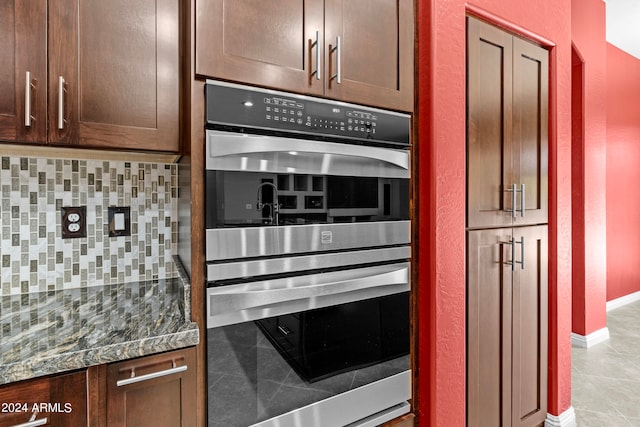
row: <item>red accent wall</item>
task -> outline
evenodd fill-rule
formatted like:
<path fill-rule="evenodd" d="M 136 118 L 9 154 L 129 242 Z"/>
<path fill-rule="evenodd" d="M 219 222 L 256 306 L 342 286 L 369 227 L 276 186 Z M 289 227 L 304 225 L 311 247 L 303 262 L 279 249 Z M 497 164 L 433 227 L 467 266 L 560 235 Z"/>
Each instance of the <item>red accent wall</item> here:
<path fill-rule="evenodd" d="M 572 0 L 572 40 L 574 45 L 572 63 L 572 214 L 573 304 L 572 332 L 585 336 L 606 326 L 607 251 L 606 162 L 606 94 L 607 56 L 605 3 L 601 0 Z"/>
<path fill-rule="evenodd" d="M 640 290 L 640 204 L 640 192 L 638 188 L 640 180 L 640 60 L 612 45 L 607 44 L 607 150 L 606 154 L 607 168 L 606 186 L 607 196 L 607 301 L 615 299 Z"/>
<path fill-rule="evenodd" d="M 418 334 L 418 420 L 420 426 L 465 427 L 465 126 L 465 15 L 468 7 L 464 0 L 426 0 L 416 2 L 418 26 L 417 118 L 418 130 L 416 155 L 417 194 L 415 199 L 418 206 L 417 264 Z M 550 138 L 549 263 L 549 412 L 557 416 L 569 408 L 571 397 L 571 351 L 569 338 L 571 329 L 571 157 L 571 0 L 540 0 L 534 3 L 523 0 L 474 0 L 472 8 L 479 8 L 556 44 L 551 51 L 550 65 L 555 72 L 550 77 Z"/>

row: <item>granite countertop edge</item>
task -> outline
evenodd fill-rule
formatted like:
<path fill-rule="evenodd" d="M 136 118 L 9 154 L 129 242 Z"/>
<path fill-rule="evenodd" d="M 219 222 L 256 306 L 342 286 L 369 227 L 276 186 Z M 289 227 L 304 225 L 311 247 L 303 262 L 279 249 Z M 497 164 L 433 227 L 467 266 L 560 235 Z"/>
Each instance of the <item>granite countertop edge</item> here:
<path fill-rule="evenodd" d="M 3 365 L 0 371 L 0 385 L 53 374 L 57 374 L 98 365 L 120 361 L 163 352 L 197 345 L 199 341 L 199 330 L 197 324 L 193 322 L 186 322 L 180 331 L 164 335 L 147 337 L 135 340 L 76 351 L 57 354 L 49 357 L 19 362 Z"/>

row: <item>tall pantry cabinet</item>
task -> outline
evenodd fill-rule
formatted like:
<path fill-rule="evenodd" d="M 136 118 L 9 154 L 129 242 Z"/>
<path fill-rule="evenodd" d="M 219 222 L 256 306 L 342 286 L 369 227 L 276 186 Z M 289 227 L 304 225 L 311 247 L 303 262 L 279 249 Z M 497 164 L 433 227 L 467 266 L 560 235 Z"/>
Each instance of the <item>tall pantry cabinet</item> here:
<path fill-rule="evenodd" d="M 547 365 L 548 217 L 548 51 L 538 46 L 469 16 L 467 20 L 467 427 L 526 427 L 543 425 L 547 410 Z"/>

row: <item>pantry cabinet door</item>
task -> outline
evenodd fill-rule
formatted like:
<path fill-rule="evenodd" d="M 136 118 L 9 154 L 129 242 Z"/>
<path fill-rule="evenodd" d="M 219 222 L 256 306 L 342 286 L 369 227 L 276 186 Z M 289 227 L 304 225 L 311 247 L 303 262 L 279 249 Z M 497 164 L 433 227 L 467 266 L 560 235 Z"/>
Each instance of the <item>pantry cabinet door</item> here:
<path fill-rule="evenodd" d="M 133 2 L 126 0 L 88 1 L 80 0 L 58 0 L 49 2 L 49 137 L 50 143 L 75 144 L 91 147 L 165 151 L 174 152 L 179 150 L 180 104 L 180 0 L 141 0 Z"/>
<path fill-rule="evenodd" d="M 513 321 L 512 348 L 512 392 L 511 399 L 513 427 L 530 427 L 542 425 L 546 417 L 547 409 L 548 311 L 548 226 L 538 226 L 513 228 L 513 237 L 517 243 L 515 254 L 516 266 L 513 276 L 513 300 L 512 317 Z"/>
<path fill-rule="evenodd" d="M 511 229 L 470 230 L 467 234 L 467 399 L 467 427 L 509 426 L 511 415 L 510 409 L 511 389 L 511 331 L 512 270 L 510 264 L 512 258 Z"/>
<path fill-rule="evenodd" d="M 468 228 L 507 226 L 512 225 L 514 202 L 517 195 L 511 191 L 514 180 L 512 169 L 511 117 L 512 113 L 512 36 L 492 26 L 472 18 L 468 18 L 467 38 L 467 224 Z"/>
<path fill-rule="evenodd" d="M 514 180 L 519 185 L 521 190 L 518 194 L 517 214 L 513 225 L 540 224 L 548 222 L 548 77 L 548 50 L 514 36 L 513 51 L 513 125 L 512 129 L 513 143 L 513 158 Z"/>
<path fill-rule="evenodd" d="M 325 54 L 326 96 L 335 99 L 409 112 L 413 110 L 413 69 L 414 37 L 413 0 L 326 0 L 325 5 Z"/>
<path fill-rule="evenodd" d="M 324 41 L 323 0 L 285 0 L 273 1 L 251 0 L 196 0 L 196 74 L 202 77 L 216 78 L 274 88 L 301 93 L 322 95 L 324 91 Z M 313 73 L 320 67 L 319 75 Z"/>
<path fill-rule="evenodd" d="M 45 142 L 47 125 L 47 51 L 47 0 L 14 1 L 0 1 L 0 140 L 14 142 Z"/>

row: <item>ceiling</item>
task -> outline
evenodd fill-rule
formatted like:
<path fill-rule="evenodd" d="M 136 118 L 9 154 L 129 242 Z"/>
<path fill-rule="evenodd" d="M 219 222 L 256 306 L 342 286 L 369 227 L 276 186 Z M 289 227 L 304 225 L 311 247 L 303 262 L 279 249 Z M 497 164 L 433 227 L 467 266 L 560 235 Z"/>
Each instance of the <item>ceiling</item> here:
<path fill-rule="evenodd" d="M 605 0 L 606 4 L 606 38 L 608 42 L 623 50 L 639 59 L 640 59 L 640 0 Z"/>

